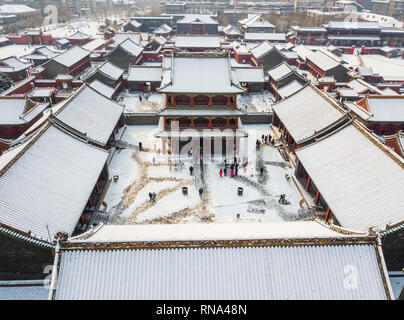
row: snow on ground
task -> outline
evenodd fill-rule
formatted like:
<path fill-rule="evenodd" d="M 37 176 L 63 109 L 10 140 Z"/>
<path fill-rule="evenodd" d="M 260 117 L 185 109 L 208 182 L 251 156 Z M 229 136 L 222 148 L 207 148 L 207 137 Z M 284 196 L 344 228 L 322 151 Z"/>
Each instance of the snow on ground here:
<path fill-rule="evenodd" d="M 49 291 L 46 287 L 40 286 L 18 286 L 16 287 L 0 287 L 0 301 L 3 300 L 47 300 L 48 298 Z"/>
<path fill-rule="evenodd" d="M 120 177 L 118 182 L 112 183 L 106 198 L 111 216 L 110 223 L 154 223 L 158 222 L 171 223 L 196 222 L 205 221 L 209 215 L 214 222 L 229 222 L 237 220 L 244 222 L 258 221 L 273 222 L 288 220 L 301 220 L 307 217 L 307 212 L 299 206 L 301 196 L 293 181 L 286 178 L 293 175 L 293 168 L 283 160 L 277 149 L 268 145 L 263 145 L 256 153 L 256 159 L 248 158 L 249 163 L 245 168 L 240 164 L 237 177 L 230 178 L 230 169 L 228 169 L 228 176 L 220 178 L 219 171 L 223 166 L 223 159 L 217 159 L 204 165 L 194 164 L 194 175 L 190 175 L 191 158 L 181 158 L 182 165 L 173 166 L 175 161 L 154 151 L 161 147 L 161 141 L 153 136 L 157 126 L 128 126 L 122 139 L 130 144 L 127 149 L 117 152 L 111 163 L 110 172 Z M 255 138 L 272 133 L 269 125 L 244 125 L 252 139 L 255 151 Z M 148 193 L 152 191 L 156 192 L 157 196 L 155 206 L 149 201 Z M 286 193 L 287 204 L 278 204 L 279 196 Z M 188 196 L 183 196 L 180 189 L 184 186 L 188 186 Z M 140 152 L 135 148 L 141 140 L 145 149 Z M 237 192 L 238 187 L 243 187 L 243 195 L 239 196 Z M 201 199 L 198 192 L 199 187 L 204 191 Z M 245 146 L 241 142 L 240 151 L 244 152 Z M 260 174 L 260 167 L 264 167 L 264 174 Z M 240 213 L 240 219 L 235 217 Z"/>
<path fill-rule="evenodd" d="M 271 102 L 271 98 L 275 100 L 273 96 L 267 91 L 262 92 L 264 93 L 252 92 L 245 94 L 239 94 L 237 97 L 237 104 L 239 109 L 246 112 L 270 112 L 272 103 Z"/>
<path fill-rule="evenodd" d="M 159 93 L 152 92 L 148 93 L 145 93 L 137 91 L 132 91 L 124 90 L 118 97 L 118 102 L 122 98 L 121 104 L 125 105 L 125 113 L 144 113 L 155 112 L 159 111 L 162 107 L 163 103 L 163 95 Z M 142 101 L 139 100 L 139 93 L 142 97 Z"/>
<path fill-rule="evenodd" d="M 167 215 L 167 211 L 168 207 L 171 215 L 182 210 L 187 209 L 192 209 L 197 206 L 199 206 L 200 198 L 195 186 L 190 184 L 183 185 L 188 188 L 188 194 L 183 196 L 181 188 L 161 198 L 156 198 L 156 204 L 145 211 L 138 216 L 137 220 L 140 222 L 147 220 L 151 220 L 157 218 L 161 216 Z"/>

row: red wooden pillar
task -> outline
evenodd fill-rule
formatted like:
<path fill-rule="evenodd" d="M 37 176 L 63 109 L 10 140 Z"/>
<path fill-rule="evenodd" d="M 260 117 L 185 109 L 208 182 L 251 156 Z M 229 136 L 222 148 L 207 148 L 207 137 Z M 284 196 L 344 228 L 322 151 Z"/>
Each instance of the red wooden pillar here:
<path fill-rule="evenodd" d="M 288 138 L 287 143 L 289 146 L 290 142 L 290 134 L 288 131 Z"/>
<path fill-rule="evenodd" d="M 206 34 L 206 26 L 207 25 L 203 24 L 203 33 Z"/>
<path fill-rule="evenodd" d="M 318 205 L 319 199 L 320 194 L 318 190 L 316 196 L 314 203 L 316 204 L 314 205 Z"/>
<path fill-rule="evenodd" d="M 167 93 L 166 96 L 166 106 L 169 106 L 168 97 Z"/>
<path fill-rule="evenodd" d="M 325 219 L 325 222 L 328 222 L 330 212 L 330 208 L 328 206 Z"/>
<path fill-rule="evenodd" d="M 231 100 L 229 95 L 227 98 L 227 102 L 226 106 L 229 107 L 231 106 Z"/>
<path fill-rule="evenodd" d="M 165 117 L 163 117 L 164 125 L 164 129 L 167 129 L 167 118 Z"/>
<path fill-rule="evenodd" d="M 295 141 L 293 144 L 293 151 L 291 152 L 295 153 L 296 143 Z"/>
<path fill-rule="evenodd" d="M 194 96 L 191 96 L 190 99 L 190 106 L 193 107 L 195 106 L 194 101 Z"/>
<path fill-rule="evenodd" d="M 211 129 L 212 129 L 212 119 L 210 118 L 207 120 L 209 121 L 208 124 L 208 128 Z"/>
<path fill-rule="evenodd" d="M 278 129 L 280 132 L 281 128 L 281 124 L 282 124 L 279 118 L 279 124 Z"/>
<path fill-rule="evenodd" d="M 211 97 L 210 95 L 209 100 L 208 106 L 211 107 L 213 106 L 212 95 Z"/>
<path fill-rule="evenodd" d="M 90 197 L 88 201 L 89 208 L 90 208 L 94 207 L 92 205 L 92 201 Z"/>
<path fill-rule="evenodd" d="M 116 129 L 116 133 L 120 132 L 119 131 L 118 126 L 118 123 L 115 128 Z"/>
<path fill-rule="evenodd" d="M 81 219 L 80 219 L 81 221 L 81 225 L 84 226 L 84 224 L 85 224 L 83 215 L 81 215 Z"/>
<path fill-rule="evenodd" d="M 311 178 L 309 175 L 306 187 L 307 192 L 308 191 L 310 187 L 311 183 Z"/>
<path fill-rule="evenodd" d="M 172 96 L 172 106 L 175 107 L 176 107 L 176 103 L 175 96 Z"/>
<path fill-rule="evenodd" d="M 96 189 L 97 193 L 99 193 L 99 189 L 98 180 L 96 183 Z"/>
<path fill-rule="evenodd" d="M 194 118 L 191 118 L 190 121 L 191 121 L 190 124 L 190 128 L 194 128 Z"/>
<path fill-rule="evenodd" d="M 229 128 L 230 126 L 230 122 L 229 124 L 230 119 L 228 118 L 226 118 L 226 128 Z"/>

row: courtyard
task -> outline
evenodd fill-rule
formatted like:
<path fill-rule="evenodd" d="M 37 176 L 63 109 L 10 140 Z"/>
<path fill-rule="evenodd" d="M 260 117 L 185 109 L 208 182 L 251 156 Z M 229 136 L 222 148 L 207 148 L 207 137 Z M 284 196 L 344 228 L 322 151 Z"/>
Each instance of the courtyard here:
<path fill-rule="evenodd" d="M 119 176 L 117 181 L 111 183 L 105 198 L 106 210 L 109 215 L 109 224 L 189 223 L 194 222 L 273 222 L 308 219 L 312 217 L 307 204 L 302 201 L 303 193 L 298 188 L 298 183 L 293 180 L 294 167 L 283 159 L 277 148 L 268 144 L 263 144 L 256 150 L 255 159 L 249 160 L 246 166 L 240 166 L 236 176 L 230 177 L 229 173 L 220 177 L 219 170 L 224 168 L 224 159 L 213 158 L 211 162 L 201 165 L 192 163 L 192 157 L 184 157 L 180 159 L 174 159 L 161 153 L 161 140 L 153 135 L 159 129 L 155 125 L 133 125 L 127 127 L 121 139 L 124 149 L 117 149 L 110 165 L 110 176 Z M 263 135 L 274 135 L 269 125 L 245 125 L 244 127 L 253 141 Z M 240 157 L 247 152 L 245 144 L 240 142 Z M 156 200 L 154 205 L 149 198 L 150 191 L 156 193 Z M 281 193 L 286 195 L 286 204 L 278 203 Z M 139 152 L 138 143 L 142 142 L 143 150 Z M 183 187 L 187 188 L 187 195 L 182 194 Z M 238 187 L 243 189 L 242 195 L 238 195 Z M 192 164 L 194 169 L 191 176 L 189 168 Z M 200 197 L 199 191 L 201 188 L 203 192 Z M 230 165 L 231 159 L 226 160 Z"/>

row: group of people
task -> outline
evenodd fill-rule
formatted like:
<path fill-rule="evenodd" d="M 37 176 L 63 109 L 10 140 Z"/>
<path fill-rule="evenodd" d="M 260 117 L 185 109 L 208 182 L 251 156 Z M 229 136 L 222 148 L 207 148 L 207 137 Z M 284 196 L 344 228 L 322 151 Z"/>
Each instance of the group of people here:
<path fill-rule="evenodd" d="M 156 193 L 154 192 L 149 192 L 149 196 L 150 202 L 154 205 L 156 201 Z"/>
<path fill-rule="evenodd" d="M 139 93 L 138 97 L 140 102 L 142 102 L 143 99 L 142 94 L 143 93 Z M 145 93 L 144 96 L 144 97 L 147 102 L 149 95 L 149 93 Z"/>
<path fill-rule="evenodd" d="M 262 144 L 269 144 L 274 145 L 275 141 L 273 137 L 270 134 L 266 135 L 263 134 L 261 137 L 261 140 L 259 139 L 256 140 L 256 146 L 258 149 L 261 145 Z"/>
<path fill-rule="evenodd" d="M 220 177 L 222 178 L 223 175 L 227 177 L 228 171 L 229 168 L 230 177 L 233 178 L 233 177 L 238 175 L 238 172 L 240 160 L 237 156 L 235 156 L 232 163 L 230 165 L 227 163 L 227 159 L 225 159 L 223 165 L 224 165 L 224 169 L 220 168 L 219 173 Z M 243 166 L 246 171 L 246 168 L 247 160 L 245 156 L 243 158 Z"/>

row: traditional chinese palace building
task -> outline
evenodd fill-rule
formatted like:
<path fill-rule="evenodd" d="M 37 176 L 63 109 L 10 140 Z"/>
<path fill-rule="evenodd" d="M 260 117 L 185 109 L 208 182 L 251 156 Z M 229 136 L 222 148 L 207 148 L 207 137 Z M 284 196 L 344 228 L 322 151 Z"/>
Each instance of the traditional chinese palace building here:
<path fill-rule="evenodd" d="M 240 133 L 241 123 L 239 118 L 243 113 L 237 109 L 237 94 L 247 92 L 234 76 L 230 63 L 230 57 L 226 54 L 186 54 L 182 53 L 165 58 L 163 62 L 163 78 L 161 86 L 158 91 L 165 94 L 165 107 L 160 113 L 160 131 L 157 136 L 163 138 L 163 153 L 165 149 L 165 141 L 181 134 L 184 129 L 195 129 L 199 131 L 206 129 L 218 129 L 222 131 L 209 134 L 209 138 L 213 146 L 213 137 L 220 137 L 224 140 L 224 136 L 234 133 L 235 140 L 245 135 L 244 131 Z M 178 121 L 172 125 L 178 125 L 178 133 L 173 133 L 171 126 L 173 121 Z M 190 138 L 195 133 L 187 133 Z M 228 129 L 225 134 L 222 129 Z"/>

